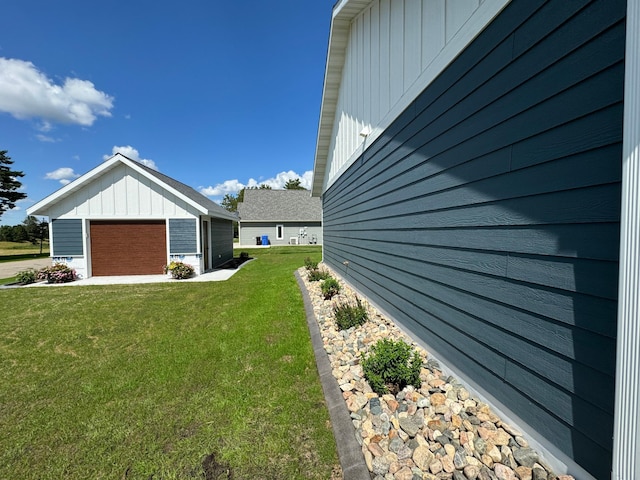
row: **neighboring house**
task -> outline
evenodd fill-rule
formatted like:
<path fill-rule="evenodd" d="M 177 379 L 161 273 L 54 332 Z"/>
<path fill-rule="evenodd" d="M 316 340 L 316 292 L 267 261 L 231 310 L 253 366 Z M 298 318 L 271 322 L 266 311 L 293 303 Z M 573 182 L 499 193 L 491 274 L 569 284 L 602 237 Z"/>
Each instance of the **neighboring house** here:
<path fill-rule="evenodd" d="M 258 237 L 268 236 L 269 245 L 308 244 L 322 244 L 322 212 L 320 199 L 311 196 L 309 190 L 281 190 L 259 189 L 245 189 L 243 202 L 238 203 L 239 225 L 239 245 L 256 245 Z"/>
<path fill-rule="evenodd" d="M 640 2 L 636 0 L 565 1 L 561 0 L 340 0 L 333 11 L 314 168 L 313 195 L 323 200 L 323 259 L 451 370 L 524 430 L 551 465 L 578 478 L 640 479 L 640 377 L 639 260 L 640 122 Z"/>
<path fill-rule="evenodd" d="M 237 217 L 186 185 L 130 159 L 120 154 L 116 154 L 92 170 L 37 203 L 27 210 L 29 215 L 49 216 L 51 254 L 53 261 L 65 263 L 74 268 L 81 277 L 123 275 L 162 274 L 164 265 L 173 260 L 181 261 L 193 265 L 197 274 L 233 258 L 233 222 Z"/>

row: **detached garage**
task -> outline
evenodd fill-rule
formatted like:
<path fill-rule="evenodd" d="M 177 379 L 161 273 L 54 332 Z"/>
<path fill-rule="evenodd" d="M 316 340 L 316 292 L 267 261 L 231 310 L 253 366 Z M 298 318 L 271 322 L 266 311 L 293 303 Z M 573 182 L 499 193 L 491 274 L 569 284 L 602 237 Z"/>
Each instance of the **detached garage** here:
<path fill-rule="evenodd" d="M 80 277 L 101 276 L 162 274 L 164 265 L 173 260 L 182 261 L 192 265 L 198 274 L 222 264 L 233 258 L 233 221 L 237 217 L 186 185 L 130 159 L 119 153 L 102 164 L 28 209 L 28 214 L 48 216 L 50 221 L 51 256 L 54 263 L 64 263 L 75 269 Z"/>

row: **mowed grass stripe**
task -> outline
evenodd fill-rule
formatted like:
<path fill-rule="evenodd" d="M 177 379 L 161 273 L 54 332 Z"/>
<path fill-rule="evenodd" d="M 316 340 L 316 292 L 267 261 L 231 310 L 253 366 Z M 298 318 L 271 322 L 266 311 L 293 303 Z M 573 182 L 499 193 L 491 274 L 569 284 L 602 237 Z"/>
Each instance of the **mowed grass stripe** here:
<path fill-rule="evenodd" d="M 338 462 L 336 449 L 310 343 L 301 296 L 292 272 L 309 256 L 319 261 L 320 248 L 291 247 L 249 251 L 256 258 L 226 282 L 70 287 L 8 289 L 0 292 L 0 430 L 0 478 L 43 479 L 158 479 L 203 478 L 202 459 L 213 452 L 216 461 L 229 466 L 235 479 L 274 478 L 330 478 L 332 469 Z"/>

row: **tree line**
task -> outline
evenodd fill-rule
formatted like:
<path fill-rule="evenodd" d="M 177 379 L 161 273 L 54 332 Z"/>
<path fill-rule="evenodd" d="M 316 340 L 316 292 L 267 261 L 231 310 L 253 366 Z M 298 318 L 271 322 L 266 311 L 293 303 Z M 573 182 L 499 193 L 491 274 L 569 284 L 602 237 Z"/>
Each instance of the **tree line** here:
<path fill-rule="evenodd" d="M 15 242 L 24 242 L 28 241 L 35 245 L 48 239 L 48 222 L 44 220 L 40 221 L 35 217 L 29 216 L 20 224 L 11 226 L 7 225 L 0 226 L 0 241 Z"/>

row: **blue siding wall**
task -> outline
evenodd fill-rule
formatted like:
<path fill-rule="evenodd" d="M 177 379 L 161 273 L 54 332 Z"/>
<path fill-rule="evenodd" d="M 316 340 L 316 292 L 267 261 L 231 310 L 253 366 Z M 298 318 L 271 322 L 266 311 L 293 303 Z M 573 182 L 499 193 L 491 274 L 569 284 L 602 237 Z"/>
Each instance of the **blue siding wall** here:
<path fill-rule="evenodd" d="M 626 3 L 622 0 L 582 1 L 552 1 L 514 0 L 483 33 L 430 85 L 380 138 L 324 193 L 324 260 L 450 363 L 459 368 L 597 478 L 610 478 L 615 359 L 625 24 Z M 348 273 L 341 262 L 349 260 Z"/>
<path fill-rule="evenodd" d="M 193 219 L 169 219 L 169 227 L 170 249 L 170 254 L 178 254 L 197 253 L 196 218 Z"/>
<path fill-rule="evenodd" d="M 55 219 L 51 222 L 53 243 L 52 252 L 52 256 L 80 256 L 84 255 L 83 247 L 82 224 L 82 220 L 78 219 Z"/>
<path fill-rule="evenodd" d="M 211 225 L 210 229 L 211 233 L 210 237 L 211 241 L 212 263 L 213 267 L 220 265 L 233 258 L 233 226 L 232 221 L 219 219 L 211 218 Z"/>

